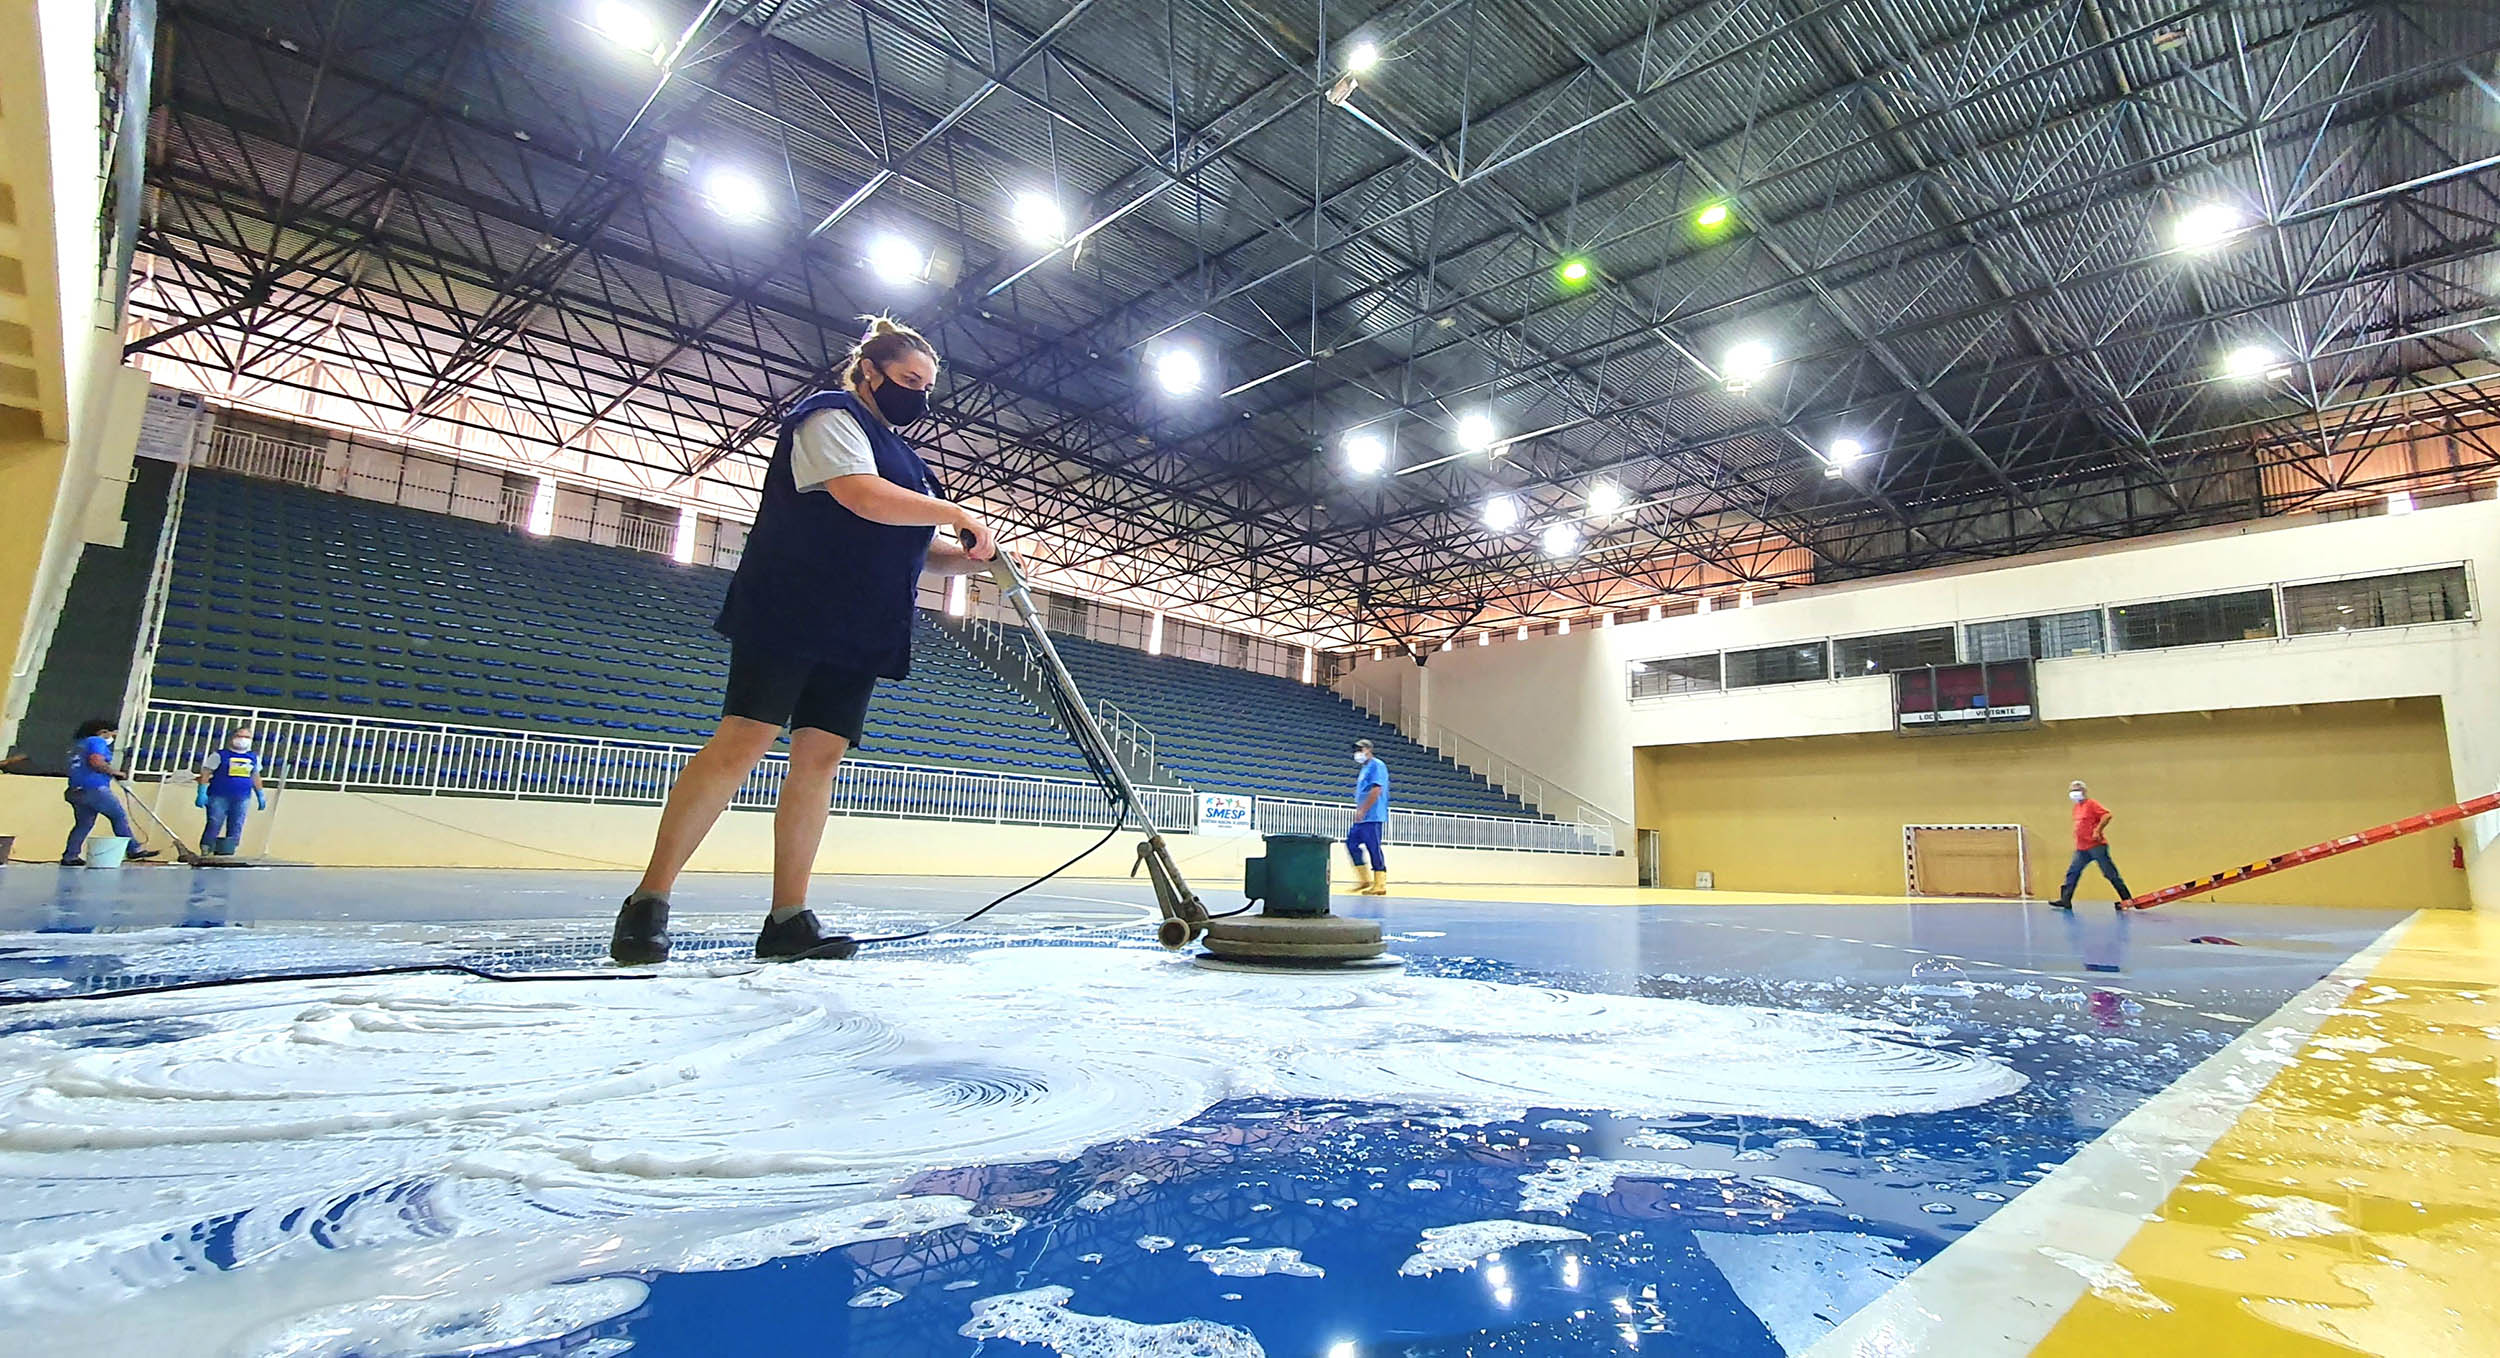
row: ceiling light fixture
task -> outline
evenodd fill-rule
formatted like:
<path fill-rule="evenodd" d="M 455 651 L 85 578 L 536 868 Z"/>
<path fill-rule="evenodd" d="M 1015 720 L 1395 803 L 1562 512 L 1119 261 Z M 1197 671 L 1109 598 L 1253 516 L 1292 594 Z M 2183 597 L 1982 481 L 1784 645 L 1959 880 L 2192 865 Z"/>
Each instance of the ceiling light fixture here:
<path fill-rule="evenodd" d="M 2220 371 L 2224 378 L 2235 381 L 2251 381 L 2282 376 L 2286 373 L 2280 357 L 2273 349 L 2261 344 L 2244 344 L 2229 351 L 2221 358 Z"/>
<path fill-rule="evenodd" d="M 2236 208 L 2224 203 L 2206 202 L 2188 208 L 2177 217 L 2172 226 L 2172 241 L 2178 249 L 2191 252 L 2205 252 L 2218 248 L 2247 225 L 2243 214 Z"/>
<path fill-rule="evenodd" d="M 1721 375 L 1726 388 L 1732 392 L 1742 392 L 1751 388 L 1775 366 L 1777 358 L 1770 346 L 1762 341 L 1749 340 L 1739 342 L 1728 349 L 1721 363 Z"/>
<path fill-rule="evenodd" d="M 1380 435 L 1366 431 L 1348 434 L 1343 441 L 1343 448 L 1348 469 L 1357 475 L 1364 476 L 1375 475 L 1385 467 L 1389 456 L 1388 444 Z"/>
<path fill-rule="evenodd" d="M 1153 361 L 1154 378 L 1166 393 L 1177 396 L 1187 395 L 1199 389 L 1205 381 L 1205 369 L 1203 361 L 1193 349 L 1177 347 L 1162 351 Z"/>
<path fill-rule="evenodd" d="M 1498 494 L 1486 501 L 1481 512 L 1483 524 L 1495 533 L 1507 533 L 1516 528 L 1521 520 L 1521 506 L 1514 496 L 1507 494 Z"/>
<path fill-rule="evenodd" d="M 868 244 L 865 259 L 872 272 L 885 281 L 892 283 L 908 283 L 920 281 L 925 275 L 928 265 L 928 256 L 921 248 L 899 235 L 888 234 L 876 237 Z"/>
<path fill-rule="evenodd" d="M 607 40 L 624 49 L 648 57 L 657 57 L 661 41 L 656 20 L 646 9 L 622 0 L 602 0 L 590 9 L 590 26 Z"/>
<path fill-rule="evenodd" d="M 1064 241 L 1066 228 L 1065 215 L 1054 198 L 1046 192 L 1035 190 L 1018 194 L 1011 207 L 1010 217 L 1020 236 L 1028 243 L 1042 245 L 1056 245 Z"/>
<path fill-rule="evenodd" d="M 705 175 L 702 187 L 702 200 L 718 215 L 731 222 L 750 223 L 761 219 L 769 213 L 769 203 L 765 187 L 752 176 L 738 169 L 724 167 L 713 169 Z"/>

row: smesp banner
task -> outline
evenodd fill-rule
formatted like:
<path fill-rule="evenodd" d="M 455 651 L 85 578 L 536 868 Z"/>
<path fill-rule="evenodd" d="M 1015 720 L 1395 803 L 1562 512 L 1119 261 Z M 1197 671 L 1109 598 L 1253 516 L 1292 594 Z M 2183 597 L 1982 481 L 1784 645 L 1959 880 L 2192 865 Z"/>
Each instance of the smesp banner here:
<path fill-rule="evenodd" d="M 1249 833 L 1255 829 L 1253 798 L 1244 795 L 1201 792 L 1198 796 L 1198 832 L 1203 833 Z"/>

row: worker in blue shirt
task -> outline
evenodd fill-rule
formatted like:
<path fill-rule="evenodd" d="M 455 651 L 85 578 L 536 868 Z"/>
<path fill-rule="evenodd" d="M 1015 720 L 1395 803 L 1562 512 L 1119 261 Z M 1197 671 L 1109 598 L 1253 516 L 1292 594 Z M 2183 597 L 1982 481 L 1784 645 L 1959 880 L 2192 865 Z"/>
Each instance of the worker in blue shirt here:
<path fill-rule="evenodd" d="M 759 508 L 715 626 L 731 647 L 722 720 L 708 744 L 680 770 L 664 807 L 644 876 L 618 911 L 609 954 L 621 965 L 652 964 L 669 957 L 669 891 L 710 828 L 786 728 L 790 749 L 775 807 L 772 896 L 753 952 L 765 960 L 842 959 L 855 953 L 855 939 L 827 928 L 805 904 L 839 762 L 861 742 L 870 698 L 879 679 L 907 677 L 922 574 L 967 575 L 986 569 L 995 551 L 993 530 L 977 516 L 946 498 L 903 431 L 927 416 L 939 357 L 927 339 L 889 318 L 878 317 L 840 365 L 840 388 L 802 398 L 785 415 L 763 481 Z M 943 527 L 963 542 L 933 541 Z"/>
<path fill-rule="evenodd" d="M 252 752 L 254 734 L 250 725 L 239 725 L 231 730 L 223 748 L 207 755 L 196 772 L 200 785 L 198 804 L 206 810 L 201 852 L 213 856 L 231 856 L 238 852 L 240 836 L 248 808 L 266 808 L 259 780 L 260 757 Z"/>
<path fill-rule="evenodd" d="M 123 807 L 114 790 L 114 784 L 129 775 L 113 765 L 113 743 L 118 733 L 114 721 L 97 717 L 79 725 L 67 762 L 68 787 L 63 798 L 74 808 L 73 826 L 60 861 L 62 866 L 84 866 L 83 850 L 97 818 L 105 819 L 115 834 L 132 842 L 125 860 L 136 861 L 157 857 L 157 851 L 139 848 Z"/>
<path fill-rule="evenodd" d="M 1390 815 L 1388 775 L 1384 764 L 1373 752 L 1373 744 L 1367 739 L 1357 739 L 1352 747 L 1359 770 L 1355 791 L 1356 815 L 1345 840 L 1359 881 L 1358 894 L 1384 896 L 1389 892 L 1382 841 Z"/>

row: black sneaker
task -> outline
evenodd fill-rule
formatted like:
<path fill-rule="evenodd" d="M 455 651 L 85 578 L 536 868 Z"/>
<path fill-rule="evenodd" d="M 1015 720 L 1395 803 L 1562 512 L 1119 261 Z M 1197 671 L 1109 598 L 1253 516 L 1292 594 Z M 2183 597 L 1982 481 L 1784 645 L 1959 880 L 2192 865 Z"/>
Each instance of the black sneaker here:
<path fill-rule="evenodd" d="M 86 860 L 82 857 L 65 857 L 58 861 L 61 867 L 86 867 Z"/>
<path fill-rule="evenodd" d="M 2070 900 L 2061 900 L 2050 901 L 2051 908 L 2059 910 L 2068 911 L 2072 911 L 2072 904 Z"/>
<path fill-rule="evenodd" d="M 150 848 L 132 849 L 125 854 L 125 861 L 144 861 L 157 858 L 162 856 L 162 851 Z"/>
<path fill-rule="evenodd" d="M 612 931 L 610 952 L 613 960 L 621 965 L 650 965 L 666 961 L 670 953 L 670 939 L 667 930 L 669 906 L 666 897 L 638 892 L 627 898 L 621 907 Z"/>
<path fill-rule="evenodd" d="M 802 910 L 798 914 L 777 922 L 769 919 L 759 933 L 755 946 L 755 957 L 764 960 L 842 960 L 852 957 L 858 948 L 855 940 L 847 935 L 827 932 L 812 910 Z"/>

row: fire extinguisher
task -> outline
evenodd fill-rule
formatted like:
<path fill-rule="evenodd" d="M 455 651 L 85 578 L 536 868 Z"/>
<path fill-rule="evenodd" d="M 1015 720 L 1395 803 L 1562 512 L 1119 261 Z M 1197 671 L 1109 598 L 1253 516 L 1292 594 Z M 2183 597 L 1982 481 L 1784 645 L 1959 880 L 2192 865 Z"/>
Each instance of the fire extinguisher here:
<path fill-rule="evenodd" d="M 2464 870 L 2466 866 L 2461 840 L 2452 840 L 2451 867 L 2458 870 Z"/>

